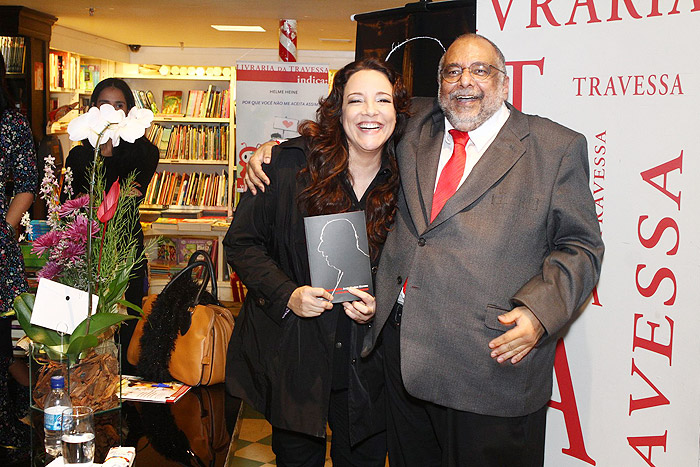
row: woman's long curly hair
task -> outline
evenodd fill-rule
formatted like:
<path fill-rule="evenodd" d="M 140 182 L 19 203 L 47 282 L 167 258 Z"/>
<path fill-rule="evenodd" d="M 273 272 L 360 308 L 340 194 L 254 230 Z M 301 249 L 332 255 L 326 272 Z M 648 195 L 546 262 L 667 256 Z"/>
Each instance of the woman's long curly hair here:
<path fill-rule="evenodd" d="M 362 70 L 374 70 L 382 73 L 387 77 L 393 88 L 393 103 L 396 114 L 396 125 L 392 134 L 383 147 L 383 159 L 387 161 L 391 173 L 386 181 L 376 186 L 367 194 L 365 212 L 369 246 L 372 258 L 376 259 L 394 220 L 399 183 L 399 174 L 395 154 L 395 146 L 403 132 L 408 114 L 410 99 L 399 75 L 386 62 L 373 58 L 367 58 L 350 63 L 336 73 L 333 82 L 333 88 L 327 97 L 320 100 L 316 115 L 316 122 L 306 121 L 299 125 L 299 133 L 306 138 L 309 149 L 306 168 L 301 171 L 300 175 L 309 177 L 310 182 L 300 194 L 298 200 L 300 207 L 310 215 L 332 214 L 349 211 L 352 207 L 352 200 L 343 188 L 343 176 L 352 177 L 348 171 L 348 143 L 341 121 L 344 90 L 349 78 L 355 73 Z"/>

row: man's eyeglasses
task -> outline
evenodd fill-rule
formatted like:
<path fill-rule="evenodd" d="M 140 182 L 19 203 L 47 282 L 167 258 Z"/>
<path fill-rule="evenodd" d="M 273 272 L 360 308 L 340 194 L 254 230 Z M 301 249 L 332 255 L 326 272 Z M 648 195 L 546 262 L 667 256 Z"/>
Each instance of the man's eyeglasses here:
<path fill-rule="evenodd" d="M 448 83 L 455 83 L 460 80 L 465 70 L 467 70 L 475 80 L 482 82 L 488 80 L 492 75 L 491 69 L 496 70 L 506 75 L 506 72 L 495 67 L 496 66 L 481 62 L 476 62 L 465 68 L 455 65 L 449 66 L 441 70 L 440 75 L 443 80 Z"/>

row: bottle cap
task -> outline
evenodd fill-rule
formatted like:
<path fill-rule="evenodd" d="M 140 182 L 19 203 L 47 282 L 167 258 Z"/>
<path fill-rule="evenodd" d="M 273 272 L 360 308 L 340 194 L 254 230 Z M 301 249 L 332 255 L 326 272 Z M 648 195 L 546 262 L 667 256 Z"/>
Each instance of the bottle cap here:
<path fill-rule="evenodd" d="M 65 387 L 64 378 L 65 377 L 58 375 L 60 376 L 52 376 L 50 382 L 51 389 L 63 388 Z"/>

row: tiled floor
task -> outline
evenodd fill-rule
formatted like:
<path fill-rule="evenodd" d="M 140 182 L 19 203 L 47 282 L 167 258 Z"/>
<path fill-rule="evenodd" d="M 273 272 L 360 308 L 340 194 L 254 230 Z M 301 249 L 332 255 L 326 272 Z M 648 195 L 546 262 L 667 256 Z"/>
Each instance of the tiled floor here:
<path fill-rule="evenodd" d="M 276 465 L 275 460 L 275 456 L 271 447 L 271 426 L 261 415 L 244 403 L 238 425 L 240 430 L 235 441 L 235 451 L 232 464 L 233 467 L 247 467 L 270 466 Z M 326 467 L 332 466 L 329 456 L 329 452 L 330 432 L 327 439 Z"/>

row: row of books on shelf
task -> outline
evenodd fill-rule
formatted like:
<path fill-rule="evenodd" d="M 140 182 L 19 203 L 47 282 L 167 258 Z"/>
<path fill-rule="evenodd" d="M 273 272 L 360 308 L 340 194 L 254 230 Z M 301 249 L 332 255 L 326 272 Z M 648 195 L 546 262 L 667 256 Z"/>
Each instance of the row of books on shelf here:
<path fill-rule="evenodd" d="M 175 125 L 168 127 L 154 123 L 147 132 L 147 138 L 160 149 L 160 159 L 201 160 L 210 160 L 227 161 L 229 156 L 230 129 L 228 125 Z"/>
<path fill-rule="evenodd" d="M 152 110 L 154 114 L 158 114 L 159 112 L 153 93 L 149 90 L 142 90 L 132 89 L 133 96 L 137 107 Z"/>
<path fill-rule="evenodd" d="M 146 192 L 144 203 L 158 205 L 203 206 L 217 206 L 226 207 L 228 200 L 227 192 L 228 182 L 228 172 L 222 169 L 221 173 L 182 173 L 166 171 L 156 172 Z"/>
<path fill-rule="evenodd" d="M 185 109 L 185 117 L 201 117 L 226 118 L 230 118 L 230 92 L 228 88 L 220 92 L 214 85 L 210 85 L 206 91 L 200 90 L 190 90 L 188 96 L 187 105 Z M 172 113 L 180 113 L 181 111 Z"/>
<path fill-rule="evenodd" d="M 80 64 L 80 80 L 79 85 L 81 90 L 83 90 L 87 92 L 91 92 L 94 88 L 100 81 L 100 66 L 92 64 Z"/>
<path fill-rule="evenodd" d="M 80 67 L 80 60 L 78 56 L 66 52 L 56 51 L 51 51 L 49 55 L 49 80 L 50 88 L 69 89 L 79 89 L 81 68 Z"/>
<path fill-rule="evenodd" d="M 169 116 L 182 116 L 198 118 L 202 117 L 211 118 L 230 118 L 230 92 L 228 88 L 220 92 L 214 85 L 209 85 L 208 90 L 190 90 L 188 94 L 186 108 L 183 104 L 183 92 L 176 90 L 164 90 L 162 96 L 162 108 L 159 109 L 151 90 L 133 90 L 135 100 L 138 107 L 152 110 L 156 115 Z"/>
<path fill-rule="evenodd" d="M 24 69 L 24 52 L 25 48 L 24 41 L 24 37 L 6 36 L 0 36 L 0 51 L 4 59 L 7 73 L 23 73 Z"/>

